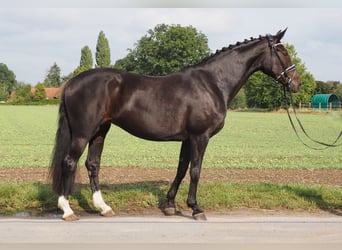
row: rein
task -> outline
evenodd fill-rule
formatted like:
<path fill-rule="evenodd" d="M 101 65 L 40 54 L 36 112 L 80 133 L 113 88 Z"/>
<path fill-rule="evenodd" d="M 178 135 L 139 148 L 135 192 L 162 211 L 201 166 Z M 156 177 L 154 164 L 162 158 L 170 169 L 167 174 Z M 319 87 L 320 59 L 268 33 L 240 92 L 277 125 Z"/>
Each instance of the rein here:
<path fill-rule="evenodd" d="M 324 146 L 323 148 L 314 147 L 309 145 L 303 141 L 303 140 L 299 135 L 297 130 L 291 117 L 289 110 L 287 95 L 286 87 L 284 85 L 284 99 L 285 105 L 289 120 L 294 131 L 298 139 L 307 147 L 314 150 L 324 150 L 328 148 L 341 146 L 342 144 L 342 143 L 338 144 L 337 143 L 342 136 L 342 130 L 335 140 L 331 143 L 327 143 L 313 139 L 307 132 L 301 122 L 297 115 L 297 114 L 293 100 L 292 94 L 290 91 L 290 103 L 292 107 L 296 120 L 305 136 L 310 140 L 315 143 Z"/>
<path fill-rule="evenodd" d="M 311 149 L 318 150 L 323 150 L 332 147 L 337 147 L 342 145 L 342 143 L 338 144 L 337 143 L 342 136 L 342 130 L 339 134 L 335 140 L 331 143 L 327 143 L 313 139 L 307 132 L 301 122 L 297 115 L 291 91 L 292 77 L 290 77 L 288 73 L 292 71 L 296 71 L 296 67 L 294 64 L 288 67 L 286 67 L 284 63 L 281 59 L 277 51 L 277 46 L 281 45 L 283 44 L 279 43 L 273 44 L 273 40 L 271 35 L 267 35 L 269 43 L 269 45 L 276 56 L 278 58 L 283 70 L 276 79 L 278 83 L 282 78 L 287 85 L 287 86 L 283 85 L 284 87 L 284 100 L 287 113 L 292 127 L 298 139 L 307 147 Z M 325 147 L 321 148 L 315 147 L 309 145 L 303 141 L 299 134 L 291 117 L 289 110 L 287 95 L 287 89 L 289 90 L 290 96 L 290 103 L 293 109 L 294 114 L 297 122 L 302 131 L 307 138 L 313 142 Z"/>

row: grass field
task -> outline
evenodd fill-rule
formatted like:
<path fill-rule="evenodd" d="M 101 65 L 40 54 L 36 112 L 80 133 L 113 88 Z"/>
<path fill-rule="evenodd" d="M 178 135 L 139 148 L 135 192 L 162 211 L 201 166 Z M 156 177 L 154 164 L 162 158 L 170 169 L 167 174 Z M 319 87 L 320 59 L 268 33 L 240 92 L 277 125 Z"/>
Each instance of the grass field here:
<path fill-rule="evenodd" d="M 315 151 L 307 148 L 298 141 L 291 128 L 286 113 L 258 113 L 230 112 L 223 130 L 210 141 L 205 157 L 204 168 L 279 168 L 342 169 L 342 159 L 341 148 L 333 148 L 322 151 Z M 200 205 L 207 211 L 224 212 L 224 211 L 244 208 L 298 211 L 313 211 L 322 210 L 340 214 L 342 210 L 342 188 L 326 186 L 280 185 L 270 183 L 250 184 L 224 183 L 200 184 L 198 197 Z M 56 130 L 58 106 L 7 106 L 1 105 L 0 110 L 0 168 L 48 167 Z M 177 165 L 180 143 L 174 142 L 150 142 L 133 137 L 117 127 L 113 126 L 106 139 L 102 162 L 102 166 L 133 166 L 170 168 Z M 22 212 L 36 214 L 56 212 L 57 195 L 52 194 L 51 185 L 38 182 L 13 183 L 9 182 L 0 183 L 0 215 Z M 154 183 L 137 183 L 118 185 L 102 183 L 104 198 L 116 211 L 125 213 L 156 209 L 163 204 L 169 185 Z M 309 133 L 319 140 L 332 141 L 340 131 L 342 119 L 340 113 L 301 114 L 300 116 Z M 93 212 L 90 187 L 78 186 L 75 194 L 70 197 L 72 207 L 79 212 Z M 187 185 L 181 185 L 177 202 L 180 209 L 186 209 Z M 79 164 L 84 163 L 84 154 Z"/>
<path fill-rule="evenodd" d="M 229 112 L 224 129 L 210 141 L 205 157 L 203 167 L 208 168 L 289 168 L 342 169 L 342 159 L 341 148 L 332 148 L 321 151 L 311 150 L 302 145 L 297 139 L 291 127 L 286 114 L 282 113 L 263 113 Z M 58 106 L 13 106 L 1 105 L 0 110 L 0 168 L 29 167 L 48 167 L 53 146 L 57 123 Z M 180 142 L 151 142 L 134 137 L 113 125 L 106 139 L 102 160 L 102 166 L 177 167 Z M 299 114 L 308 132 L 317 139 L 329 142 L 333 141 L 341 130 L 342 118 L 340 113 L 318 113 L 314 114 Z M 80 165 L 84 165 L 85 153 L 80 161 Z"/>

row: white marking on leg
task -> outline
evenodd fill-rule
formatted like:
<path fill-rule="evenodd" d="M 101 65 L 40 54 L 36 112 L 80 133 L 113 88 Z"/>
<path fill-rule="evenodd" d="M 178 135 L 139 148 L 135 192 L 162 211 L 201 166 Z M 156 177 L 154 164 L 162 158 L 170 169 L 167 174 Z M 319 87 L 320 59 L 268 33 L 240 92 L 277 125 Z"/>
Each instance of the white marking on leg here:
<path fill-rule="evenodd" d="M 112 210 L 104 201 L 102 197 L 101 191 L 100 190 L 93 193 L 93 203 L 94 205 L 101 213 L 103 215 Z"/>
<path fill-rule="evenodd" d="M 58 201 L 58 206 L 63 212 L 63 218 L 69 217 L 70 216 L 74 214 L 74 213 L 69 204 L 69 201 L 63 196 L 59 196 Z"/>

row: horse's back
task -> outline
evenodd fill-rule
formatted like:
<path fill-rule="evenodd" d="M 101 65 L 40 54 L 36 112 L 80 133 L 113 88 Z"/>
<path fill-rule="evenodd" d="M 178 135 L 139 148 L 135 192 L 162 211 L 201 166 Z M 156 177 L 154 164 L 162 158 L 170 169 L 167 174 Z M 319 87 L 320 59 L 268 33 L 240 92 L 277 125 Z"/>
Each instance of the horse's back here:
<path fill-rule="evenodd" d="M 210 129 L 214 132 L 220 127 L 225 115 L 221 108 L 222 104 L 220 99 L 203 78 L 184 73 L 177 73 L 162 77 L 152 77 L 139 75 L 111 69 L 93 69 L 77 76 L 66 85 L 64 92 L 64 97 L 75 126 L 81 126 L 86 130 L 105 122 L 112 122 L 134 135 L 151 140 L 183 140 L 187 138 L 190 130 L 200 133 Z"/>
<path fill-rule="evenodd" d="M 203 79 L 195 79 L 193 75 L 181 72 L 162 77 L 150 77 L 131 74 L 123 75 L 123 81 L 120 87 L 120 96 L 116 100 L 112 108 L 113 123 L 121 127 L 136 136 L 152 140 L 185 140 L 191 132 L 201 133 L 207 130 L 211 126 L 222 126 L 214 123 L 220 123 L 224 120 L 225 110 L 221 110 L 222 104 L 219 97 L 207 84 Z M 212 128 L 213 133 L 218 129 Z M 215 121 L 216 118 L 221 121 Z"/>

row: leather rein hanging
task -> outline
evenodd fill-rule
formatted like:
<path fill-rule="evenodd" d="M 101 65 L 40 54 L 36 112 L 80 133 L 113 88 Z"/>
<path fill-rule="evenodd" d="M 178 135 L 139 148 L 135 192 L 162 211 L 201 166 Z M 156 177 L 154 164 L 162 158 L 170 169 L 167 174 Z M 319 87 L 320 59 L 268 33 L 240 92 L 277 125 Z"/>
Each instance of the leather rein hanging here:
<path fill-rule="evenodd" d="M 292 78 L 287 74 L 292 71 L 296 71 L 296 67 L 294 64 L 289 67 L 286 67 L 279 55 L 277 51 L 277 46 L 281 45 L 281 43 L 274 44 L 273 41 L 272 36 L 268 36 L 269 44 L 272 50 L 278 58 L 281 65 L 284 70 L 280 74 L 276 79 L 278 83 L 282 78 L 287 85 L 283 85 L 284 87 L 284 97 L 285 107 L 292 127 L 298 139 L 307 147 L 311 149 L 318 150 L 323 150 L 332 147 L 337 147 L 342 145 L 342 143 L 338 144 L 337 143 L 342 136 L 342 130 L 339 134 L 335 140 L 331 143 L 327 143 L 319 141 L 314 139 L 308 134 L 297 115 L 291 91 Z M 292 107 L 296 120 L 305 136 L 310 140 L 315 143 L 324 146 L 323 148 L 319 148 L 311 146 L 304 142 L 302 138 L 300 137 L 298 132 L 292 119 L 290 114 L 289 109 L 287 94 L 287 90 L 289 90 L 290 96 L 290 104 Z"/>
<path fill-rule="evenodd" d="M 315 143 L 324 146 L 323 148 L 319 148 L 311 146 L 304 142 L 302 138 L 300 137 L 292 119 L 289 110 L 287 94 L 286 88 L 284 85 L 284 100 L 287 113 L 292 127 L 298 139 L 306 146 L 311 149 L 318 150 L 322 150 L 333 147 L 337 147 L 342 145 L 342 143 L 338 144 L 337 143 L 342 136 L 342 130 L 339 134 L 335 140 L 331 143 L 327 143 L 313 139 L 307 132 L 304 127 L 297 115 L 297 114 L 293 100 L 292 94 L 290 91 L 290 103 L 294 112 L 296 120 L 305 136 L 310 140 Z"/>

